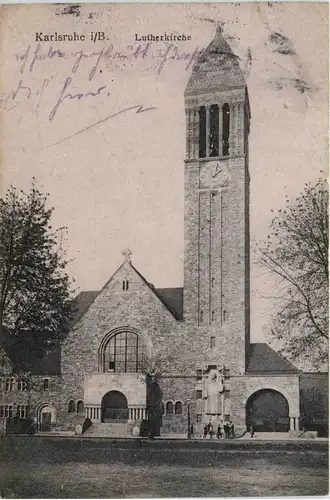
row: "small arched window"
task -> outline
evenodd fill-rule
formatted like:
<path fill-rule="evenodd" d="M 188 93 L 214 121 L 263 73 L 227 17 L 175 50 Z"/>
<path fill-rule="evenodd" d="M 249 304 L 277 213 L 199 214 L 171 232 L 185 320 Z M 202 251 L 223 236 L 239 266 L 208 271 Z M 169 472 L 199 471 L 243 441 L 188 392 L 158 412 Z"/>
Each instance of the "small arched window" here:
<path fill-rule="evenodd" d="M 68 413 L 75 413 L 76 407 L 75 402 L 74 400 L 70 400 L 68 404 Z"/>
<path fill-rule="evenodd" d="M 181 415 L 182 413 L 182 405 L 181 401 L 177 401 L 175 404 L 175 414 L 177 415 Z"/>
<path fill-rule="evenodd" d="M 80 414 L 84 412 L 84 405 L 83 401 L 79 400 L 77 403 L 77 413 Z"/>
<path fill-rule="evenodd" d="M 168 415 L 172 415 L 173 413 L 173 403 L 170 401 L 169 400 L 166 404 L 166 414 Z"/>

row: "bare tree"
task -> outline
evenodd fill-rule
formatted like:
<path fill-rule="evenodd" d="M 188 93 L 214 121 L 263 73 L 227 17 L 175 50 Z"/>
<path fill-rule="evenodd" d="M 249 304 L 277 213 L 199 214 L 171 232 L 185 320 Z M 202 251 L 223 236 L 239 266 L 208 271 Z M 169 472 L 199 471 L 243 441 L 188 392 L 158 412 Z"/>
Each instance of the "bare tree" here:
<path fill-rule="evenodd" d="M 71 282 L 65 269 L 68 262 L 65 258 L 65 252 L 62 245 L 65 228 L 52 230 L 51 223 L 53 208 L 47 208 L 48 195 L 44 195 L 36 188 L 34 180 L 30 191 L 26 193 L 22 191 L 18 192 L 13 186 L 9 188 L 4 198 L 0 200 L 0 346 L 4 339 L 4 328 L 11 338 L 18 336 L 20 331 L 27 330 L 40 333 L 39 341 L 46 344 L 49 339 L 57 336 L 59 332 L 65 330 L 67 323 L 73 312 Z M 41 332 L 48 332 L 42 336 Z"/>
<path fill-rule="evenodd" d="M 320 179 L 316 184 L 306 183 L 302 193 L 295 201 L 286 200 L 286 206 L 284 210 L 279 210 L 271 222 L 270 233 L 266 242 L 257 246 L 257 253 L 259 262 L 278 278 L 279 285 L 277 293 L 272 299 L 278 301 L 278 312 L 273 322 L 272 335 L 282 341 L 283 348 L 282 352 L 293 360 L 304 359 L 308 360 L 316 369 L 328 360 L 328 198 L 328 187 L 326 181 Z"/>

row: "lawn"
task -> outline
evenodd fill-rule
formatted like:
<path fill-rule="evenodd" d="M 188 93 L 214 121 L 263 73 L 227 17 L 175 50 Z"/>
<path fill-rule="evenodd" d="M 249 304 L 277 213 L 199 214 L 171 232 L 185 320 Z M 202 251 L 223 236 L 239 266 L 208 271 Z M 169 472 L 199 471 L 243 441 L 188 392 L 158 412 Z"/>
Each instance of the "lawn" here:
<path fill-rule="evenodd" d="M 189 446 L 185 443 L 151 443 L 98 441 L 31 438 L 4 438 L 0 452 L 0 493 L 2 497 L 20 498 L 104 498 L 127 497 L 240 496 L 325 495 L 328 491 L 328 471 L 327 448 L 303 443 L 288 446 L 268 443 L 247 448 L 243 444 L 224 448 L 215 444 L 211 446 L 204 444 Z"/>

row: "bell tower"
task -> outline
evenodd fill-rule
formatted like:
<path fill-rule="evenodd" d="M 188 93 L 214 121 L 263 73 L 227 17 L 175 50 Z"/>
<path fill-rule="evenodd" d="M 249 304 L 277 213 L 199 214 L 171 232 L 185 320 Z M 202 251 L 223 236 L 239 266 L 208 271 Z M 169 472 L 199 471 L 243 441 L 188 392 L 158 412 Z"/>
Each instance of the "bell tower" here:
<path fill-rule="evenodd" d="M 250 114 L 247 87 L 237 59 L 218 27 L 215 37 L 195 64 L 185 91 L 186 136 L 185 183 L 185 248 L 184 271 L 184 317 L 187 327 L 196 328 L 196 335 L 210 336 L 210 357 L 228 365 L 237 373 L 244 373 L 250 333 L 249 320 L 250 316 L 249 265 L 249 194 L 248 141 Z"/>

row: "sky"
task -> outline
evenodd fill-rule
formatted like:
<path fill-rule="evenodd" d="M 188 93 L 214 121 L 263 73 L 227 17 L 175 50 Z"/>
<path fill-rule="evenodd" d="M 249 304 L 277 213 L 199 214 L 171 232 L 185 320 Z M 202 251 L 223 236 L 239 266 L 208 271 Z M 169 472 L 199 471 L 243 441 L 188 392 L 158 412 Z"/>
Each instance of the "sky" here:
<path fill-rule="evenodd" d="M 133 265 L 156 287 L 183 286 L 183 249 L 185 118 L 183 93 L 198 53 L 214 38 L 216 23 L 223 25 L 223 34 L 239 60 L 247 82 L 251 109 L 250 155 L 251 197 L 251 245 L 267 238 L 272 211 L 284 207 L 285 194 L 293 199 L 301 192 L 306 182 L 316 180 L 327 167 L 328 103 L 328 5 L 306 3 L 123 4 L 89 5 L 70 7 L 59 5 L 10 5 L 1 7 L 1 77 L 0 81 L 1 145 L 1 190 L 3 194 L 11 183 L 21 189 L 29 189 L 33 176 L 42 191 L 49 192 L 49 201 L 55 207 L 53 227 L 65 225 L 68 229 L 66 245 L 70 260 L 69 273 L 74 278 L 77 290 L 99 290 L 123 261 L 122 251 L 127 247 L 131 248 Z M 266 297 L 271 294 L 275 283 L 255 264 L 252 251 L 251 288 L 251 336 L 253 341 L 261 341 L 267 338 L 275 305 Z M 165 32 L 189 35 L 192 40 L 175 43 L 148 43 L 135 40 L 143 35 L 161 35 Z M 86 37 L 75 41 L 48 41 L 44 36 L 58 33 Z"/>

